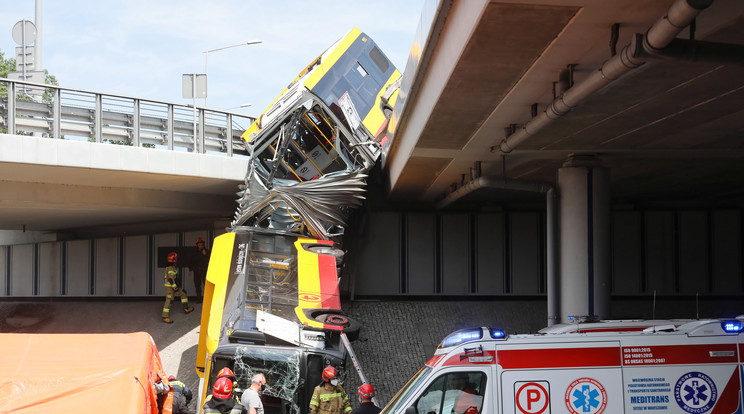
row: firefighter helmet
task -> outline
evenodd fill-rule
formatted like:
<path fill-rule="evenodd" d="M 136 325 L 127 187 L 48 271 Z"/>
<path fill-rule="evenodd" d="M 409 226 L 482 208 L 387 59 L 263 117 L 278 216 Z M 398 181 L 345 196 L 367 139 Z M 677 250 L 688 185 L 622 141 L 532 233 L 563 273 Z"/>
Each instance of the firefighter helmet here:
<path fill-rule="evenodd" d="M 169 381 L 175 381 L 176 379 L 176 377 L 172 375 L 171 374 L 168 378 Z"/>
<path fill-rule="evenodd" d="M 232 393 L 233 387 L 233 382 L 227 377 L 223 377 L 217 379 L 213 387 L 213 391 L 212 393 L 214 397 L 222 398 L 225 399 L 230 397 Z"/>
<path fill-rule="evenodd" d="M 375 392 L 373 387 L 371 384 L 365 383 L 360 386 L 358 390 L 358 393 L 361 397 L 369 399 L 373 398 L 375 396 Z"/>
<path fill-rule="evenodd" d="M 178 258 L 178 254 L 175 252 L 170 252 L 167 257 L 167 261 L 170 263 L 176 263 Z"/>
<path fill-rule="evenodd" d="M 333 366 L 329 366 L 324 369 L 322 373 L 322 377 L 323 381 L 328 382 L 337 376 L 337 372 L 335 368 Z"/>
<path fill-rule="evenodd" d="M 199 244 L 200 243 L 204 244 L 205 243 L 204 238 L 203 240 L 200 236 L 196 241 L 195 244 Z"/>
<path fill-rule="evenodd" d="M 228 377 L 233 381 L 237 380 L 233 372 L 230 368 L 226 367 L 221 369 L 218 373 L 217 378 Z"/>

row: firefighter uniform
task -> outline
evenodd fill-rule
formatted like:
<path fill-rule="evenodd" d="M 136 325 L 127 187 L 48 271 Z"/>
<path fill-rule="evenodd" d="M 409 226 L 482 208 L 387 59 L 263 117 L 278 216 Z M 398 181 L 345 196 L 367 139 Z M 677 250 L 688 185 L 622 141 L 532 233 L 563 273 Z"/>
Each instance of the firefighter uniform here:
<path fill-rule="evenodd" d="M 182 304 L 186 313 L 193 311 L 193 308 L 189 306 L 188 298 L 184 291 L 176 284 L 176 278 L 178 275 L 178 268 L 174 265 L 169 265 L 165 270 L 164 284 L 166 292 L 166 297 L 161 317 L 165 320 L 169 319 L 171 302 L 172 302 L 176 295 L 180 296 Z"/>
<path fill-rule="evenodd" d="M 310 403 L 310 414 L 349 414 L 352 410 L 347 394 L 340 385 L 332 385 L 325 381 L 324 383 L 315 387 Z"/>

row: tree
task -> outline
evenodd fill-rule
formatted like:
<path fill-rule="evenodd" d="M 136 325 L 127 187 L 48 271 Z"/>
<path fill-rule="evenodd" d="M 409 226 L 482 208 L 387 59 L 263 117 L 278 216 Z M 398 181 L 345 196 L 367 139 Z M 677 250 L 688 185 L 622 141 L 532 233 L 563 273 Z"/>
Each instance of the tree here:
<path fill-rule="evenodd" d="M 16 60 L 13 58 L 5 58 L 4 54 L 0 49 L 0 77 L 7 78 L 9 73 L 15 71 L 16 65 Z M 48 103 L 53 102 L 55 94 L 54 89 L 46 88 L 42 97 L 42 101 Z M 45 76 L 45 84 L 59 86 L 55 76 L 49 74 L 45 68 L 44 72 Z M 7 99 L 7 83 L 3 82 L 0 82 L 0 99 Z M 24 101 L 30 101 L 33 99 L 29 95 L 18 94 L 15 100 Z M 0 133 L 7 133 L 7 129 L 0 129 Z"/>

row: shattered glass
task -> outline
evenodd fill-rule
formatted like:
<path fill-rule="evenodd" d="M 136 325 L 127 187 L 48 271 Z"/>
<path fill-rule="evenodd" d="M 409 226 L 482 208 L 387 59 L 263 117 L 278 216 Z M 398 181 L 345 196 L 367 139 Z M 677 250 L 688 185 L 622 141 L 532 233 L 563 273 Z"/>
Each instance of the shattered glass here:
<path fill-rule="evenodd" d="M 250 387 L 252 378 L 256 373 L 263 373 L 266 378 L 266 387 L 262 394 L 269 397 L 274 397 L 282 400 L 279 404 L 288 405 L 288 407 L 272 407 L 272 398 L 266 398 L 265 410 L 268 414 L 275 410 L 282 413 L 299 413 L 300 409 L 295 400 L 295 396 L 300 385 L 299 352 L 291 350 L 279 350 L 265 347 L 247 346 L 237 346 L 234 357 L 234 373 L 238 382 L 237 389 L 244 390 Z"/>

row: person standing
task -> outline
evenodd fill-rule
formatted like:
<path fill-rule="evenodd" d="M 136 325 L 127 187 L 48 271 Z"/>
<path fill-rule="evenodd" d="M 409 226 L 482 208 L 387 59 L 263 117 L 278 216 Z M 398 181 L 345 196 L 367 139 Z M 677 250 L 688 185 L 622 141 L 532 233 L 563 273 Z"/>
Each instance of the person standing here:
<path fill-rule="evenodd" d="M 264 408 L 258 392 L 265 390 L 266 380 L 264 374 L 258 373 L 252 377 L 252 382 L 249 388 L 244 391 L 241 397 L 241 404 L 248 410 L 248 414 L 264 414 Z"/>
<path fill-rule="evenodd" d="M 247 410 L 234 398 L 232 398 L 233 384 L 232 380 L 227 377 L 221 377 L 215 381 L 212 391 L 211 398 L 205 401 L 203 408 L 203 414 L 247 414 Z"/>
<path fill-rule="evenodd" d="M 375 405 L 372 401 L 372 399 L 375 395 L 375 390 L 371 384 L 365 383 L 360 386 L 358 390 L 359 402 L 360 400 L 360 406 L 351 411 L 351 414 L 376 414 L 380 413 L 381 409 Z"/>
<path fill-rule="evenodd" d="M 177 263 L 178 255 L 176 252 L 170 252 L 167 257 L 168 265 L 165 270 L 164 284 L 166 292 L 166 297 L 161 316 L 164 323 L 173 323 L 169 316 L 171 303 L 177 294 L 180 296 L 184 312 L 187 314 L 193 311 L 193 307 L 189 306 L 187 294 L 177 285 L 178 271 Z"/>
<path fill-rule="evenodd" d="M 196 241 L 196 252 L 192 255 L 190 265 L 189 263 L 189 268 L 193 275 L 195 290 L 195 297 L 197 301 L 201 301 L 202 295 L 202 288 L 206 281 L 206 275 L 208 267 L 210 255 L 210 250 L 205 247 L 205 241 L 200 236 Z"/>
<path fill-rule="evenodd" d="M 328 366 L 323 370 L 322 375 L 323 382 L 319 385 L 315 387 L 309 404 L 310 414 L 348 414 L 352 411 L 348 397 L 345 391 L 339 384 L 338 374 L 334 367 Z"/>

